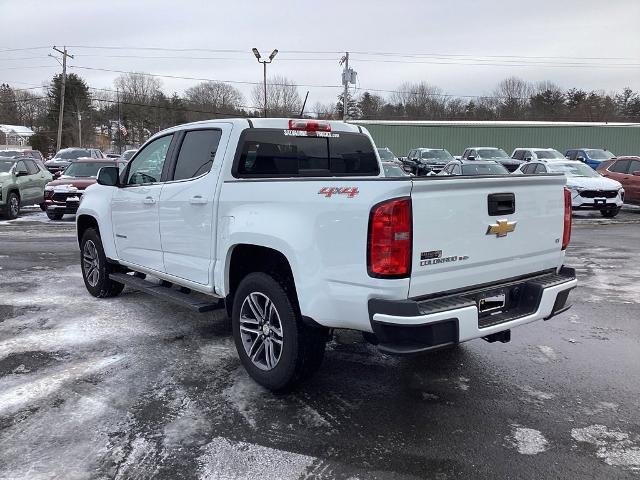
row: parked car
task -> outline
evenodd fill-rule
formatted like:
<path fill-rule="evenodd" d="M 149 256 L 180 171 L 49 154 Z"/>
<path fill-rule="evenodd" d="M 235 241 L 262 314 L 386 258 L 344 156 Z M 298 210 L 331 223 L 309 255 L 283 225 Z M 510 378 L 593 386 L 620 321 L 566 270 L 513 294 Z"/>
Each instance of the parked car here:
<path fill-rule="evenodd" d="M 497 162 L 493 161 L 471 160 L 454 160 L 449 162 L 438 175 L 462 175 L 466 176 L 481 175 L 509 175 L 510 173 L 504 166 Z"/>
<path fill-rule="evenodd" d="M 126 162 L 112 159 L 90 159 L 79 159 L 70 164 L 58 178 L 48 183 L 44 189 L 44 201 L 47 216 L 52 220 L 60 220 L 66 214 L 75 214 L 77 210 L 81 198 L 86 188 L 96 183 L 96 179 L 99 171 L 102 167 L 109 166 L 115 166 L 121 169 L 126 165 Z"/>
<path fill-rule="evenodd" d="M 625 190 L 620 182 L 604 177 L 586 165 L 578 161 L 565 160 L 552 162 L 532 161 L 521 166 L 514 174 L 563 173 L 567 179 L 567 188 L 571 189 L 572 205 L 573 210 L 600 210 L 602 216 L 609 218 L 615 217 L 619 212 L 625 199 Z"/>
<path fill-rule="evenodd" d="M 225 307 L 231 318 L 233 336 L 240 361 L 255 381 L 272 390 L 285 390 L 314 373 L 321 365 L 330 329 L 346 328 L 363 332 L 381 351 L 390 354 L 416 354 L 474 339 L 507 342 L 514 327 L 555 316 L 569 308 L 568 293 L 577 286 L 574 269 L 563 266 L 571 228 L 570 199 L 563 176 L 521 178 L 512 175 L 468 178 L 449 176 L 384 178 L 372 138 L 366 129 L 349 123 L 301 119 L 245 118 L 204 121 L 174 127 L 153 135 L 121 173 L 114 167 L 101 168 L 97 184 L 86 190 L 76 218 L 81 270 L 87 291 L 96 297 L 114 297 L 127 285 L 201 312 Z M 167 282 L 163 286 L 135 275 L 148 274 Z"/>
<path fill-rule="evenodd" d="M 404 177 L 411 176 L 396 162 L 381 161 L 385 177 Z"/>
<path fill-rule="evenodd" d="M 123 151 L 121 158 L 126 161 L 128 162 L 138 150 L 136 149 L 131 149 L 124 152 Z"/>
<path fill-rule="evenodd" d="M 520 147 L 513 150 L 511 157 L 512 159 L 521 160 L 526 162 L 534 160 L 566 160 L 565 156 L 558 151 L 552 148 Z"/>
<path fill-rule="evenodd" d="M 511 159 L 503 149 L 494 147 L 467 147 L 460 158 L 463 160 L 489 160 L 496 161 L 501 164 L 510 172 L 514 171 L 524 162 L 521 160 Z"/>
<path fill-rule="evenodd" d="M 383 148 L 377 148 L 378 153 L 380 158 L 382 162 L 391 162 L 395 163 L 400 166 L 402 166 L 402 162 L 399 159 L 390 149 L 386 147 L 381 147 Z"/>
<path fill-rule="evenodd" d="M 580 161 L 586 164 L 595 170 L 601 162 L 615 157 L 615 155 L 609 151 L 604 149 L 584 148 L 580 148 L 576 149 L 570 149 L 565 152 L 565 156 L 567 159 Z"/>
<path fill-rule="evenodd" d="M 640 156 L 625 156 L 603 161 L 597 168 L 597 172 L 603 176 L 612 179 L 621 183 L 625 191 L 625 196 L 624 201 L 630 203 L 640 204 Z"/>
<path fill-rule="evenodd" d="M 46 184 L 52 180 L 52 175 L 32 158 L 26 157 L 12 158 L 0 157 L 0 211 L 6 218 L 15 219 L 20 213 L 21 206 L 37 204 L 44 205 L 44 189 Z"/>
<path fill-rule="evenodd" d="M 81 158 L 87 158 L 100 159 L 105 158 L 100 149 L 71 147 L 59 150 L 53 158 L 45 162 L 46 168 L 53 174 L 60 173 L 68 167 L 73 162 Z"/>
<path fill-rule="evenodd" d="M 44 158 L 42 154 L 39 150 L 25 149 L 14 149 L 0 150 L 0 156 L 4 157 L 8 156 L 13 157 L 28 157 L 33 158 L 42 162 Z"/>
<path fill-rule="evenodd" d="M 415 175 L 420 176 L 430 174 L 436 174 L 441 171 L 444 166 L 450 161 L 454 159 L 452 155 L 444 148 L 429 148 L 421 147 L 409 151 L 405 164 L 408 164 Z"/>

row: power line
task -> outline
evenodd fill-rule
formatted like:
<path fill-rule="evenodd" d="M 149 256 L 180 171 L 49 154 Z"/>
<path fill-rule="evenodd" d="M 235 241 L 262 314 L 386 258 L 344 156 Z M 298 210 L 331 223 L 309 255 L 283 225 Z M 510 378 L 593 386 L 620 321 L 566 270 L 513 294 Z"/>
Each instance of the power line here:
<path fill-rule="evenodd" d="M 14 48 L 9 49 L 5 48 L 0 48 L 0 53 L 8 52 L 25 51 L 29 51 L 43 49 L 48 49 L 51 47 L 49 46 L 37 46 L 39 47 L 34 47 Z"/>

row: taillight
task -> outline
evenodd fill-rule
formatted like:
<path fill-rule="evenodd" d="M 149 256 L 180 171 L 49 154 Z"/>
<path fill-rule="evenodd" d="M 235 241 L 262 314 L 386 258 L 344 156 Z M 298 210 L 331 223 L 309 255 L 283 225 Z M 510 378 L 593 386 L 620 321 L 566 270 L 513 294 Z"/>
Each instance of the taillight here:
<path fill-rule="evenodd" d="M 563 229 L 562 250 L 565 250 L 569 244 L 571 235 L 572 221 L 572 205 L 571 190 L 567 188 L 564 188 L 564 225 Z"/>
<path fill-rule="evenodd" d="M 370 214 L 367 259 L 368 271 L 370 276 L 388 278 L 399 278 L 409 276 L 411 268 L 412 233 L 412 215 L 410 198 L 388 200 L 373 207 Z"/>
<path fill-rule="evenodd" d="M 300 119 L 300 120 L 293 119 L 289 121 L 289 130 L 300 130 L 310 132 L 331 132 L 331 127 L 330 123 L 322 121 Z"/>

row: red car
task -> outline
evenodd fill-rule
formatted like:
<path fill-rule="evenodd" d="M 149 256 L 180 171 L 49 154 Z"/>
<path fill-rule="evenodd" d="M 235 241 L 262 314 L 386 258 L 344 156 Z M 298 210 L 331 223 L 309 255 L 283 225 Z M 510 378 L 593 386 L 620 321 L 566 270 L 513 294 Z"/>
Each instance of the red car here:
<path fill-rule="evenodd" d="M 96 182 L 96 178 L 100 169 L 106 166 L 117 166 L 122 170 L 127 163 L 123 161 L 117 161 L 110 159 L 98 159 L 82 158 L 72 163 L 67 167 L 59 178 L 47 184 L 45 188 L 45 203 L 47 216 L 52 220 L 61 220 L 64 214 L 76 214 L 81 197 L 85 189 Z"/>
<path fill-rule="evenodd" d="M 625 156 L 614 158 L 601 162 L 597 169 L 602 176 L 613 179 L 621 183 L 625 191 L 624 199 L 625 203 L 635 203 L 640 204 L 640 156 Z"/>

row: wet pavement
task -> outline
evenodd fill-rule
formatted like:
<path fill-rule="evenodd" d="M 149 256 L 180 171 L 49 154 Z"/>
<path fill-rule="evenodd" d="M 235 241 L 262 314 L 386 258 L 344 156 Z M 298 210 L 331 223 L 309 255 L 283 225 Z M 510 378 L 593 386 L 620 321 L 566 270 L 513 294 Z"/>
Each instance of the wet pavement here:
<path fill-rule="evenodd" d="M 223 314 L 195 314 L 129 289 L 116 299 L 97 300 L 84 291 L 72 218 L 53 223 L 35 209 L 14 222 L 0 221 L 0 478 L 208 478 L 212 479 L 281 478 L 407 479 L 416 478 L 639 478 L 640 463 L 640 209 L 628 209 L 609 221 L 591 213 L 576 215 L 567 265 L 577 267 L 580 283 L 572 310 L 547 322 L 537 322 L 513 330 L 510 344 L 471 341 L 454 349 L 411 358 L 383 356 L 353 333 L 341 332 L 330 342 L 321 372 L 291 395 L 275 395 L 254 384 L 241 368 Z"/>

